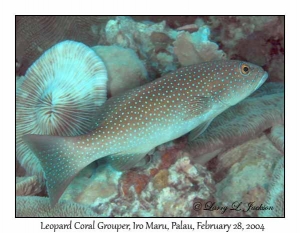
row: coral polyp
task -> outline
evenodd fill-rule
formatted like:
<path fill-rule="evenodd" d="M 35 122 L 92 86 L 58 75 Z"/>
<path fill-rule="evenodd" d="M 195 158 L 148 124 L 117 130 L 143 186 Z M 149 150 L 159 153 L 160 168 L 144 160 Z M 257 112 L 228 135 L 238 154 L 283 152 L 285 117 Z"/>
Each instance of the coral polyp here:
<path fill-rule="evenodd" d="M 38 161 L 21 139 L 22 136 L 29 133 L 47 135 L 72 136 L 83 134 L 92 129 L 99 112 L 99 108 L 106 99 L 106 93 L 107 73 L 104 64 L 99 56 L 91 49 L 82 43 L 71 41 L 64 41 L 54 46 L 44 53 L 26 72 L 24 80 L 19 87 L 17 91 L 16 102 L 17 153 L 17 157 L 21 164 L 29 174 L 36 175 L 41 179 L 42 177 L 41 169 L 38 165 Z"/>

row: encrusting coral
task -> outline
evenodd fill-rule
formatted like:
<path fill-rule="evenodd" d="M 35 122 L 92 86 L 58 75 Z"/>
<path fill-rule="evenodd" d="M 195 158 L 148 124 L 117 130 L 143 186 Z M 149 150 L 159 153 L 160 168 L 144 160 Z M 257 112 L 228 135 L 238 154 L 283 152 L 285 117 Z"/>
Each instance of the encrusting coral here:
<path fill-rule="evenodd" d="M 185 66 L 207 61 L 222 59 L 226 58 L 226 54 L 221 50 L 217 44 L 209 40 L 210 38 L 210 29 L 204 24 L 199 27 L 196 25 L 197 30 L 185 30 L 184 29 L 175 30 L 169 27 L 165 21 L 158 23 L 135 22 L 131 17 L 116 17 L 116 20 L 109 20 L 105 28 L 106 43 L 113 44 L 117 44 L 123 47 L 132 49 L 138 54 L 139 58 L 145 62 L 150 78 L 155 78 L 163 75 L 180 67 L 180 65 Z"/>
<path fill-rule="evenodd" d="M 65 41 L 56 45 L 43 54 L 26 72 L 24 80 L 20 85 L 17 91 L 16 102 L 16 156 L 21 165 L 29 175 L 36 175 L 41 182 L 43 181 L 43 172 L 38 160 L 23 141 L 22 136 L 26 134 L 56 135 L 63 136 L 73 136 L 83 134 L 89 132 L 94 126 L 98 114 L 99 108 L 106 99 L 106 88 L 107 76 L 106 69 L 102 61 L 93 50 L 81 43 L 70 41 Z"/>
<path fill-rule="evenodd" d="M 178 35 L 174 44 L 174 53 L 177 57 L 181 65 L 184 66 L 192 65 L 208 61 L 225 59 L 226 55 L 221 49 L 220 51 L 217 44 L 210 41 L 209 40 L 210 31 L 208 27 L 201 27 L 198 31 L 191 34 L 187 32 L 184 32 Z"/>
<path fill-rule="evenodd" d="M 195 64 L 195 62 L 207 61 L 215 59 L 237 59 L 250 61 L 265 67 L 270 74 L 270 80 L 275 81 L 283 81 L 284 77 L 283 62 L 284 64 L 283 17 L 273 16 L 205 16 L 203 17 L 189 17 L 188 21 L 192 24 L 184 24 L 184 18 L 173 17 L 179 22 L 172 22 L 171 17 L 156 17 L 163 22 L 155 23 L 148 21 L 137 22 L 129 17 L 117 17 L 108 21 L 102 43 L 114 44 L 133 49 L 138 54 L 139 58 L 145 62 L 150 77 L 154 78 L 172 71 L 182 65 Z M 195 20 L 193 24 L 191 20 Z"/>
<path fill-rule="evenodd" d="M 98 54 L 106 65 L 108 75 L 108 79 L 107 88 L 108 96 L 114 96 L 144 84 L 148 81 L 148 77 L 146 69 L 143 63 L 139 59 L 136 53 L 132 49 L 128 49 L 117 46 L 95 46 L 91 48 Z"/>
<path fill-rule="evenodd" d="M 171 29 L 167 26 L 165 21 L 158 23 L 151 23 L 137 22 L 129 17 L 116 17 L 116 19 L 108 21 L 105 27 L 105 43 L 113 45 L 118 45 L 125 48 L 129 48 L 135 51 L 139 57 L 145 64 L 150 78 L 153 79 L 158 77 L 177 68 L 174 64 L 174 57 L 172 49 L 172 41 L 175 39 L 177 32 Z"/>
<path fill-rule="evenodd" d="M 178 160 L 167 169 L 160 170 L 154 177 L 150 176 L 150 171 L 156 167 L 158 167 L 161 162 L 158 156 L 155 160 L 145 171 L 130 171 L 125 173 L 131 173 L 132 180 L 120 179 L 121 184 L 119 194 L 116 198 L 110 200 L 102 201 L 100 199 L 92 205 L 96 212 L 109 216 L 122 217 L 161 216 L 175 217 L 182 216 L 188 217 L 193 215 L 193 204 L 195 199 L 200 199 L 202 200 L 209 199 L 214 191 L 214 183 L 210 173 L 207 169 L 200 165 L 192 164 L 187 154 L 180 153 Z M 137 180 L 139 180 L 141 176 L 147 176 L 148 179 L 140 182 L 144 182 L 142 189 L 137 190 L 135 185 Z M 126 193 L 123 192 L 124 182 L 127 182 L 127 189 Z"/>
<path fill-rule="evenodd" d="M 76 202 L 82 204 L 88 205 L 92 205 L 95 201 L 100 200 L 108 201 L 117 196 L 118 192 L 119 180 L 122 174 L 121 172 L 117 172 L 109 166 L 105 166 L 102 164 L 97 165 L 96 163 L 92 163 L 87 167 L 80 172 L 80 173 L 68 187 L 62 196 L 60 200 L 67 201 Z"/>

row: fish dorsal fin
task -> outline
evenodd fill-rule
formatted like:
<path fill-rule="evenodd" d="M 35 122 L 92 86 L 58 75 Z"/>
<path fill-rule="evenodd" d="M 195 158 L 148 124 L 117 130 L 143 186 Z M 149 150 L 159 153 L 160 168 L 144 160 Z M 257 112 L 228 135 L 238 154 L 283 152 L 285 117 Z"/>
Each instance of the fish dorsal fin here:
<path fill-rule="evenodd" d="M 109 162 L 113 168 L 119 171 L 124 171 L 134 167 L 144 158 L 147 153 L 133 153 L 131 154 L 117 154 L 109 156 L 108 159 Z"/>
<path fill-rule="evenodd" d="M 190 98 L 188 102 L 188 113 L 189 113 L 191 117 L 197 116 L 206 111 L 209 107 L 209 103 L 210 97 L 208 96 L 201 96 L 195 95 Z"/>
<path fill-rule="evenodd" d="M 189 133 L 188 138 L 189 141 L 192 141 L 200 135 L 206 130 L 213 120 L 215 118 L 212 118 L 204 122 L 199 125 L 193 130 Z"/>

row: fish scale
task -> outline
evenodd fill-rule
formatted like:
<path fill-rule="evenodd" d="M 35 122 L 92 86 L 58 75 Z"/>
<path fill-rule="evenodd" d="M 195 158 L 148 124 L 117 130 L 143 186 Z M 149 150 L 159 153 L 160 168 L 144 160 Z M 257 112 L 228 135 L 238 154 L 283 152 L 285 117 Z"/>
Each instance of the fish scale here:
<path fill-rule="evenodd" d="M 134 166 L 151 150 L 157 146 L 186 134 L 190 132 L 189 141 L 203 133 L 213 119 L 226 109 L 244 99 L 264 83 L 268 76 L 266 72 L 260 67 L 247 62 L 229 61 L 214 61 L 186 67 L 180 69 L 143 86 L 136 88 L 125 93 L 111 98 L 101 106 L 101 111 L 94 130 L 87 134 L 74 137 L 67 137 L 32 135 L 25 135 L 23 139 L 40 160 L 47 180 L 47 188 L 52 206 L 56 203 L 66 188 L 79 171 L 92 162 L 103 157 L 107 157 L 113 167 L 119 170 L 126 170 Z"/>

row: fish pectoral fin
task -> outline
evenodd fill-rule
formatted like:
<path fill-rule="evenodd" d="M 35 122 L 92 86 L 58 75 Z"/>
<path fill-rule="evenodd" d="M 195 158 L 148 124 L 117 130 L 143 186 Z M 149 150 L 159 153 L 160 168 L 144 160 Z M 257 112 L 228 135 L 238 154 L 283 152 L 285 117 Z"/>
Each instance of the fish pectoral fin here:
<path fill-rule="evenodd" d="M 137 161 L 139 162 L 130 169 L 139 170 L 144 170 L 149 167 L 149 165 L 152 161 L 152 156 L 154 155 L 148 154 L 151 152 L 149 152 L 141 159 L 139 160 L 141 161 Z"/>
<path fill-rule="evenodd" d="M 143 163 L 143 159 L 146 155 L 148 153 L 134 153 L 130 154 L 117 154 L 109 156 L 108 155 L 108 160 L 112 167 L 117 170 L 122 171 L 128 170 L 132 168 L 137 166 L 139 163 Z"/>
<path fill-rule="evenodd" d="M 203 112 L 205 112 L 207 110 L 210 96 L 193 96 L 188 102 L 188 109 L 187 107 L 190 116 L 192 117 L 197 116 Z"/>
<path fill-rule="evenodd" d="M 206 130 L 213 120 L 215 118 L 212 118 L 202 123 L 189 133 L 188 137 L 188 141 L 192 141 L 200 135 Z"/>

